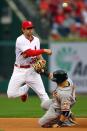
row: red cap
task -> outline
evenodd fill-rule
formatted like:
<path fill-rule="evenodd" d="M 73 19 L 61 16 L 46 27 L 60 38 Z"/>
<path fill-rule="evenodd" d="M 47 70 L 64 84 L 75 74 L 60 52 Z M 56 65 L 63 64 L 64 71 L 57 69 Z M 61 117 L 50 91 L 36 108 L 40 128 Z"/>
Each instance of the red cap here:
<path fill-rule="evenodd" d="M 34 28 L 33 23 L 30 21 L 29 21 L 26 20 L 22 22 L 22 28 L 26 29 L 27 28 Z"/>

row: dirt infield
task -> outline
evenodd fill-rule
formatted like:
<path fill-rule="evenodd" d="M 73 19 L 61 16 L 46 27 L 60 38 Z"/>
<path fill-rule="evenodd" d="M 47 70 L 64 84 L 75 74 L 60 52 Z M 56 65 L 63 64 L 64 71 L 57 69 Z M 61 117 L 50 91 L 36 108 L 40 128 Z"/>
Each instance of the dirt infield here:
<path fill-rule="evenodd" d="M 38 118 L 0 118 L 0 131 L 55 131 L 53 130 L 58 131 L 58 130 L 63 131 L 67 131 L 69 128 L 69 131 L 83 131 L 83 130 L 87 131 L 87 118 L 77 118 L 77 122 L 80 124 L 78 126 L 70 127 L 55 128 L 41 128 L 38 124 Z"/>

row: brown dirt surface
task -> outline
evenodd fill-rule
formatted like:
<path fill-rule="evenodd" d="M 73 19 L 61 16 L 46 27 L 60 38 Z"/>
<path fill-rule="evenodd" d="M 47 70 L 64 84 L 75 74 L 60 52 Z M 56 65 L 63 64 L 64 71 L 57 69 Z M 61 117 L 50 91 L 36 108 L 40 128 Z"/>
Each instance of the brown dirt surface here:
<path fill-rule="evenodd" d="M 63 131 L 67 131 L 69 128 L 69 131 L 87 131 L 87 118 L 78 118 L 76 119 L 79 125 L 78 125 L 71 127 L 64 127 L 57 129 L 59 128 L 41 128 L 38 123 L 38 118 L 0 118 L 0 131 L 55 131 L 53 130 L 58 131 L 58 130 Z"/>

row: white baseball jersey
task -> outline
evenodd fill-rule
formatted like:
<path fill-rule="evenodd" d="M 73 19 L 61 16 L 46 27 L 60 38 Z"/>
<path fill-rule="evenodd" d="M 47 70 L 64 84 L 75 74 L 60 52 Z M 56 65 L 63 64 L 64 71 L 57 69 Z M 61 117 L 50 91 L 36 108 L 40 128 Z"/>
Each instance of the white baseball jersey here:
<path fill-rule="evenodd" d="M 34 36 L 33 35 L 34 38 L 31 42 L 27 39 L 26 38 L 23 34 L 17 38 L 16 45 L 16 60 L 15 64 L 20 65 L 29 65 L 33 64 L 36 58 L 36 56 L 25 58 L 20 54 L 26 50 L 30 49 L 35 50 L 36 49 L 40 49 L 40 42 L 38 38 Z"/>
<path fill-rule="evenodd" d="M 14 68 L 13 73 L 10 80 L 8 87 L 7 93 L 8 97 L 13 97 L 13 98 L 23 95 L 28 92 L 29 87 L 31 87 L 39 97 L 41 100 L 43 102 L 46 100 L 49 100 L 49 98 L 45 90 L 41 77 L 38 73 L 36 73 L 32 66 L 31 66 L 28 68 L 23 68 L 19 67 L 21 66 L 32 65 L 35 61 L 35 59 L 38 57 L 36 56 L 25 58 L 21 55 L 22 53 L 23 52 L 29 49 L 35 50 L 36 49 L 40 49 L 40 43 L 38 38 L 34 36 L 33 37 L 34 39 L 30 42 L 23 34 L 17 38 L 16 43 L 16 59 L 15 64 L 19 65 L 16 67 L 15 65 Z M 44 105 L 42 102 L 41 106 L 45 106 Z M 24 85 L 24 86 L 21 85 L 25 84 Z M 46 107 L 42 107 L 44 108 Z"/>

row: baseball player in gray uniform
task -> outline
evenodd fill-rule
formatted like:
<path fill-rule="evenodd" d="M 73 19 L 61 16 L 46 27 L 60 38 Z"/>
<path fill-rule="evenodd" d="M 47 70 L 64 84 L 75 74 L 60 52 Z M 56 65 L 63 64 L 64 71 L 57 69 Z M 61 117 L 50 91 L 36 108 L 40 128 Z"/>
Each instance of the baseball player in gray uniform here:
<path fill-rule="evenodd" d="M 49 76 L 51 80 L 57 83 L 57 87 L 56 88 L 53 92 L 53 96 L 52 103 L 51 103 L 49 108 L 45 114 L 46 115 L 42 116 L 43 117 L 39 119 L 39 124 L 43 127 L 54 127 L 55 125 L 55 123 L 53 126 L 52 124 L 52 120 L 58 120 L 56 121 L 56 127 L 58 127 L 63 126 L 68 118 L 69 118 L 71 108 L 74 104 L 76 102 L 75 93 L 75 88 L 71 79 L 69 78 L 68 77 L 67 73 L 63 70 L 58 70 L 50 74 L 46 72 L 45 75 Z"/>
<path fill-rule="evenodd" d="M 27 98 L 27 93 L 29 89 L 30 86 L 39 97 L 41 101 L 41 105 L 43 108 L 44 102 L 44 101 L 49 100 L 49 97 L 45 90 L 40 74 L 36 73 L 32 65 L 34 64 L 37 59 L 41 57 L 42 59 L 42 54 L 44 54 L 51 55 L 52 53 L 51 49 L 40 49 L 40 43 L 39 38 L 33 35 L 33 30 L 34 26 L 32 22 L 30 21 L 24 20 L 22 23 L 22 35 L 19 36 L 16 41 L 16 52 L 15 50 L 16 55 L 16 59 L 15 61 L 13 73 L 10 80 L 7 91 L 7 94 L 9 98 L 21 97 L 22 101 L 25 101 Z"/>

